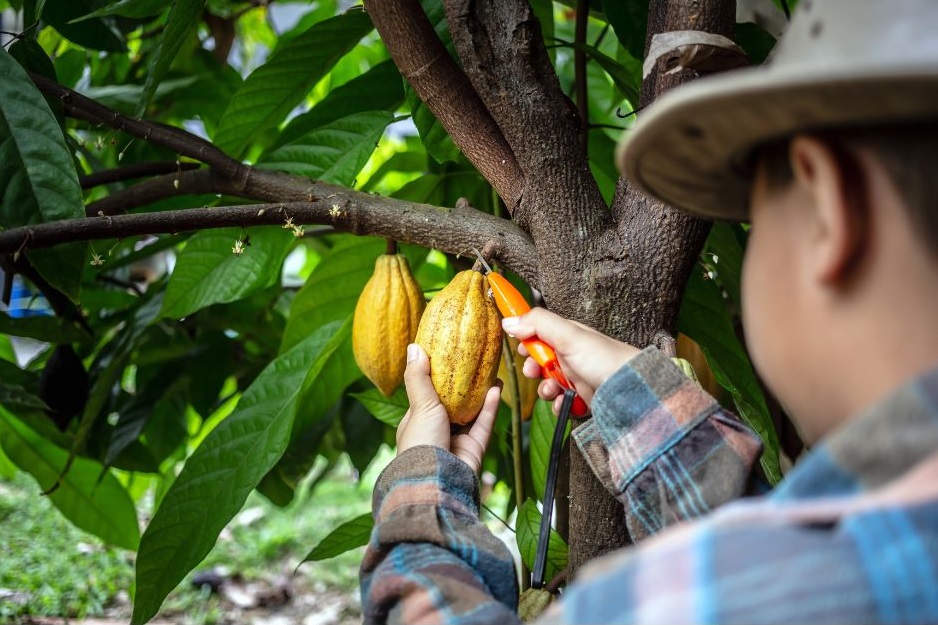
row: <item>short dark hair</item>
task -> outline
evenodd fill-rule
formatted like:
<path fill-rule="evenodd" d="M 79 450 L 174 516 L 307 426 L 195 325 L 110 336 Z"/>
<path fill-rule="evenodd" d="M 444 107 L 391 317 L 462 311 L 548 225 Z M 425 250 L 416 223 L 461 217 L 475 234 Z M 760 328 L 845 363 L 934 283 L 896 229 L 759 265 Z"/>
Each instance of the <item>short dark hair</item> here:
<path fill-rule="evenodd" d="M 808 132 L 829 144 L 842 154 L 853 149 L 866 149 L 876 158 L 899 193 L 914 231 L 918 233 L 920 240 L 933 255 L 938 256 L 938 122 L 924 123 Z M 794 179 L 789 156 L 791 137 L 768 143 L 757 150 L 754 159 L 761 168 L 769 188 L 775 190 L 787 188 Z"/>

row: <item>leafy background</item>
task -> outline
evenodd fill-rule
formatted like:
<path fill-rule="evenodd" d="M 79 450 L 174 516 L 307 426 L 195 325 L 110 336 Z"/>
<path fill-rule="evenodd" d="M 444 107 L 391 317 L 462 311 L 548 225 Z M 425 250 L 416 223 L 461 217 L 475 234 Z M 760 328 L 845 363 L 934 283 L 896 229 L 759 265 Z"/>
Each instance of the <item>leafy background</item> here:
<path fill-rule="evenodd" d="M 248 499 L 261 496 L 279 506 L 297 505 L 298 490 L 314 469 L 319 478 L 347 462 L 360 474 L 381 468 L 407 402 L 402 390 L 385 399 L 362 375 L 352 358 L 349 327 L 355 301 L 386 243 L 320 228 L 257 227 L 65 245 L 26 254 L 41 281 L 79 312 L 52 314 L 33 299 L 34 316 L 0 312 L 0 470 L 5 480 L 29 475 L 66 520 L 115 548 L 136 552 L 133 622 L 145 622 L 156 614 L 165 598 L 205 556 Z M 479 209 L 502 214 L 495 194 L 402 79 L 362 9 L 340 1 L 256 3 L 225 0 L 0 0 L 0 7 L 25 35 L 6 42 L 0 54 L 0 229 L 85 216 L 85 205 L 126 189 L 129 181 L 82 188 L 79 181 L 91 172 L 151 161 L 176 161 L 176 154 L 110 130 L 64 119 L 60 102 L 42 97 L 26 72 L 43 75 L 125 113 L 197 132 L 230 154 L 252 164 L 408 200 L 450 207 L 463 196 Z M 779 441 L 769 405 L 739 339 L 739 278 L 746 228 L 717 225 L 689 285 L 679 319 L 680 330 L 698 342 L 725 392 L 722 398 L 757 430 L 767 446 L 761 464 L 770 482 L 780 478 Z M 648 1 L 593 1 L 587 39 L 591 169 L 608 201 L 618 177 L 611 154 L 632 119 L 620 116 L 636 107 Z M 554 417 L 542 403 L 523 425 L 505 405 L 484 467 L 496 479 L 490 508 L 514 528 L 520 557 L 531 565 Z M 571 2 L 532 1 L 563 87 L 572 93 L 574 24 Z M 401 246 L 429 298 L 467 261 L 413 245 Z M 372 524 L 355 510 L 307 554 L 308 560 L 323 560 L 364 544 Z M 740 40 L 756 63 L 762 61 L 775 40 L 755 23 L 740 24 Z M 236 204 L 227 197 L 180 195 L 137 210 L 152 211 Z M 563 569 L 567 552 L 560 533 L 552 534 L 549 573 Z M 519 481 L 513 468 L 512 429 L 520 431 L 525 478 Z M 422 0 L 441 37 L 449 42 L 439 0 Z M 51 396 L 65 397 L 58 428 L 46 410 Z M 35 280 L 22 285 L 36 295 Z"/>

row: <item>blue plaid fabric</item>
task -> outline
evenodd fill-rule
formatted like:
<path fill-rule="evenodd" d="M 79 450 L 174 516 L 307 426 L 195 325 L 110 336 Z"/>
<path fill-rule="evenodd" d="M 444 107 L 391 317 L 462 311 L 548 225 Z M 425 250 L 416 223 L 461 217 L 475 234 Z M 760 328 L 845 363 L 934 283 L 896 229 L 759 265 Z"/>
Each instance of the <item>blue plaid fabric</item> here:
<path fill-rule="evenodd" d="M 594 419 L 575 431 L 575 438 L 604 484 L 624 505 L 630 529 L 645 541 L 588 565 L 539 623 L 938 623 L 938 368 L 911 382 L 814 448 L 770 495 L 740 499 L 754 485 L 750 477 L 759 449 L 754 436 L 696 387 L 690 388 L 670 361 L 655 350 L 646 350 L 602 386 L 593 402 Z M 452 493 L 453 484 L 472 482 L 468 498 L 477 496 L 469 469 L 456 460 L 446 470 L 417 468 L 416 453 L 407 452 L 394 461 L 381 479 L 375 495 L 376 535 L 384 535 L 380 551 L 371 543 L 363 572 L 364 589 L 385 588 L 382 613 L 373 612 L 373 591 L 362 593 L 367 622 L 512 622 L 514 602 L 504 598 L 506 588 L 513 588 L 515 572 L 507 555 L 502 566 L 478 555 L 498 552 L 470 511 L 443 548 L 437 530 L 422 531 L 417 522 L 395 520 L 383 510 L 417 507 L 450 529 L 446 499 L 426 492 Z M 400 489 L 420 474 L 425 493 L 416 497 Z M 449 555 L 444 569 L 420 550 L 445 549 Z M 395 552 L 393 583 L 380 567 Z M 399 542 L 386 537 L 399 532 Z"/>

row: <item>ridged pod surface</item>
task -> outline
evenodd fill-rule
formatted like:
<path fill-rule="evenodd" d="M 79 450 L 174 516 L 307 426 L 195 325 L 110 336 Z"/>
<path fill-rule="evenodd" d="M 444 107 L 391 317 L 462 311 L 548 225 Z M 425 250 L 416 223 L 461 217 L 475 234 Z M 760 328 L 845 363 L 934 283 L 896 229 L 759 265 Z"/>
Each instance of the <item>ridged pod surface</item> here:
<path fill-rule="evenodd" d="M 524 376 L 522 371 L 525 358 L 518 354 L 519 340 L 509 336 L 508 340 L 521 399 L 521 418 L 525 421 L 531 419 L 538 395 L 537 390 L 540 380 Z M 508 380 L 508 370 L 506 366 L 506 361 L 504 354 L 500 360 L 497 377 L 505 383 L 500 396 L 510 408 L 514 402 L 514 394 L 511 385 Z"/>
<path fill-rule="evenodd" d="M 466 270 L 457 274 L 450 283 L 431 300 L 421 320 L 415 342 L 421 345 L 429 356 L 432 382 L 452 422 L 461 425 L 473 420 L 481 409 L 486 393 L 494 384 L 501 354 L 502 332 L 498 313 L 494 302 L 487 292 L 487 283 L 480 271 Z"/>
<path fill-rule="evenodd" d="M 353 317 L 352 340 L 354 357 L 360 369 L 385 396 L 390 396 L 402 382 L 406 363 L 406 348 L 414 339 L 426 302 L 420 286 L 412 276 L 406 257 L 400 254 L 384 254 L 376 260 L 374 273 L 365 286 L 358 300 Z"/>

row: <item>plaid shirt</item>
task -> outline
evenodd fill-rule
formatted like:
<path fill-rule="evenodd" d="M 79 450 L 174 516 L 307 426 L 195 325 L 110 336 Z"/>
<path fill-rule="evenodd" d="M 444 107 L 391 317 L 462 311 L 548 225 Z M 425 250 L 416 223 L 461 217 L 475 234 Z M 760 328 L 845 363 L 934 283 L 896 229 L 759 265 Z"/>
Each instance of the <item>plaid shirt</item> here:
<path fill-rule="evenodd" d="M 649 348 L 599 388 L 592 405 L 595 418 L 575 431 L 575 438 L 601 481 L 624 504 L 630 532 L 650 539 L 588 565 L 539 623 L 734 622 L 938 622 L 938 368 L 911 382 L 815 447 L 770 495 L 730 503 L 696 521 L 679 523 L 746 493 L 759 447 L 753 435 L 654 350 Z M 362 565 L 362 596 L 366 622 L 439 623 L 516 622 L 517 582 L 509 552 L 478 520 L 478 481 L 466 465 L 444 450 L 424 446 L 402 453 L 383 473 L 374 492 L 376 526 Z"/>

